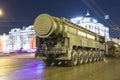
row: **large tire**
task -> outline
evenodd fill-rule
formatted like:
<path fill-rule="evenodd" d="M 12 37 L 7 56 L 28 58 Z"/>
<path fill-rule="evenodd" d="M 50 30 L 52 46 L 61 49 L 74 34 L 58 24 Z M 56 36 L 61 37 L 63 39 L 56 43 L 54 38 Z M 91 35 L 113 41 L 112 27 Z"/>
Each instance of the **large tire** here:
<path fill-rule="evenodd" d="M 73 51 L 71 55 L 71 60 L 68 61 L 68 66 L 76 66 L 78 62 L 78 55 L 76 51 Z"/>
<path fill-rule="evenodd" d="M 85 64 L 88 63 L 89 59 L 89 56 L 87 51 L 84 51 L 84 62 Z"/>
<path fill-rule="evenodd" d="M 96 58 L 97 54 L 96 56 L 96 51 L 93 51 L 93 60 L 94 62 L 97 61 L 97 56 Z"/>
<path fill-rule="evenodd" d="M 100 50 L 100 60 L 103 60 L 102 50 L 101 52 Z"/>
<path fill-rule="evenodd" d="M 92 51 L 89 51 L 89 62 L 91 63 L 93 60 L 92 55 Z"/>
<path fill-rule="evenodd" d="M 83 53 L 84 52 L 79 50 L 78 53 L 78 65 L 81 64 L 83 64 L 84 58 Z"/>
<path fill-rule="evenodd" d="M 102 60 L 104 60 L 105 56 L 105 52 L 103 50 L 102 52 Z"/>
<path fill-rule="evenodd" d="M 96 58 L 98 62 L 100 58 L 99 51 L 96 51 L 97 55 L 96 53 Z"/>

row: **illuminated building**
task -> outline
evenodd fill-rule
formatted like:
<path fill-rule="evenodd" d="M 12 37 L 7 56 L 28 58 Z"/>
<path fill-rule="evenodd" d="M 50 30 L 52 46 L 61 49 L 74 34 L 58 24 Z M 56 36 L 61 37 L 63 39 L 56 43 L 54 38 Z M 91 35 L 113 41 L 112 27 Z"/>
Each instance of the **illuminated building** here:
<path fill-rule="evenodd" d="M 0 36 L 0 53 L 4 53 L 15 52 L 34 52 L 36 49 L 35 45 L 36 47 L 35 40 L 35 33 L 33 29 L 33 26 L 28 26 L 30 27 L 23 27 L 23 29 L 17 28 L 11 29 L 11 32 L 10 30 L 9 35 L 4 34 Z"/>
<path fill-rule="evenodd" d="M 9 43 L 10 43 L 9 39 L 9 35 L 6 35 L 4 32 L 4 34 L 0 36 L 0 52 L 5 53 L 9 53 L 10 47 Z"/>
<path fill-rule="evenodd" d="M 28 26 L 30 27 L 23 27 L 23 29 L 17 28 L 11 29 L 11 31 L 9 33 L 9 38 L 11 42 L 9 45 L 11 45 L 11 51 L 14 52 L 24 51 L 25 52 L 33 52 L 31 51 L 35 49 L 35 33 L 33 29 L 33 26 Z"/>
<path fill-rule="evenodd" d="M 98 35 L 105 36 L 107 41 L 110 40 L 109 35 L 109 28 L 100 23 L 98 23 L 98 21 L 90 16 L 89 12 L 88 11 L 85 17 L 79 17 L 71 19 L 71 21 L 89 30 L 97 34 Z"/>
<path fill-rule="evenodd" d="M 2 52 L 2 44 L 3 46 L 1 35 L 0 37 L 0 52 Z"/>

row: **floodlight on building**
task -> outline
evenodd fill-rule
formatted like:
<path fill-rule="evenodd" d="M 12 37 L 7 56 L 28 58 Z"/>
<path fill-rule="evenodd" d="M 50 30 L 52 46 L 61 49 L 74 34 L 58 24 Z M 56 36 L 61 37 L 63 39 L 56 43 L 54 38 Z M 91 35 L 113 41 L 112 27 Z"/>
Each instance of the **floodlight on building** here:
<path fill-rule="evenodd" d="M 78 20 L 82 20 L 84 18 L 82 17 L 78 17 L 70 19 L 72 21 Z"/>
<path fill-rule="evenodd" d="M 95 19 L 93 19 L 93 22 L 95 23 L 99 22 Z"/>

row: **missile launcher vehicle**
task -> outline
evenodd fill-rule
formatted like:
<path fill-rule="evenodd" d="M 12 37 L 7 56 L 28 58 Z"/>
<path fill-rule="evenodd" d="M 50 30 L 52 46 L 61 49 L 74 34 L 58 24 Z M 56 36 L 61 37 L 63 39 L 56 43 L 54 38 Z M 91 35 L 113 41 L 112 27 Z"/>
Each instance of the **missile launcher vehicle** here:
<path fill-rule="evenodd" d="M 98 35 L 97 34 L 90 31 L 76 24 L 75 24 L 67 19 L 63 17 L 61 18 L 57 18 L 59 17 L 52 16 L 48 14 L 41 14 L 35 19 L 34 24 L 34 30 L 36 34 L 36 44 L 37 50 L 35 56 L 35 57 L 40 59 L 44 61 L 47 64 L 45 65 L 58 64 L 66 64 L 69 66 L 74 66 L 80 64 L 92 62 L 102 60 L 104 56 L 105 53 L 109 51 L 106 50 L 107 47 L 105 43 L 105 37 Z"/>

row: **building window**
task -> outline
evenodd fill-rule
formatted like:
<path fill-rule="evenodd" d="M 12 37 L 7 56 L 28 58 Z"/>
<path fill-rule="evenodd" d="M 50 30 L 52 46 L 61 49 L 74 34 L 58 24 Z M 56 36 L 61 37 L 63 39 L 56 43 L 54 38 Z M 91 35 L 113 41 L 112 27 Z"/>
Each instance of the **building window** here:
<path fill-rule="evenodd" d="M 77 21 L 77 24 L 80 24 L 80 21 Z"/>
<path fill-rule="evenodd" d="M 89 24 L 89 29 L 91 29 L 91 26 Z"/>

